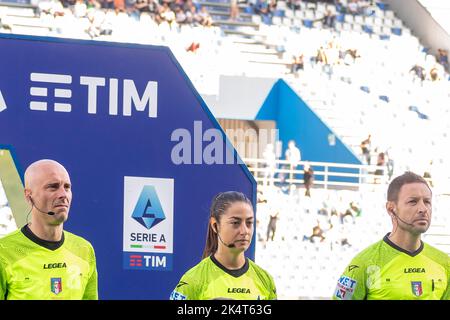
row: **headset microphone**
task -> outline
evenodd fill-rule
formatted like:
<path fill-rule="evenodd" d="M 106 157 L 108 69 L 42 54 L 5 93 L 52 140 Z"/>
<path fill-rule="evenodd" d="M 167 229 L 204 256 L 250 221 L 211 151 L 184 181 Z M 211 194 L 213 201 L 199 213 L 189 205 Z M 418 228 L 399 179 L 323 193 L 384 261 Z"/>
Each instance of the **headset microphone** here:
<path fill-rule="evenodd" d="M 55 215 L 55 212 L 51 211 L 46 212 L 39 209 L 34 203 L 33 198 L 32 200 L 31 195 L 29 198 L 32 204 L 32 206 L 36 208 L 39 212 L 47 214 L 51 216 Z"/>
<path fill-rule="evenodd" d="M 229 248 L 234 248 L 235 246 L 235 244 L 231 243 L 233 244 L 226 244 L 221 238 L 219 234 L 220 233 L 217 233 L 218 237 L 222 244 Z"/>
<path fill-rule="evenodd" d="M 230 244 L 225 243 L 221 238 L 218 231 L 217 226 L 216 224 L 216 228 L 214 230 L 217 234 L 218 238 L 222 244 L 229 248 L 235 248 L 235 244 L 234 243 Z"/>
<path fill-rule="evenodd" d="M 410 225 L 408 226 L 412 226 L 415 224 L 409 223 L 403 220 L 397 215 L 395 215 L 397 214 L 393 211 L 390 212 L 398 219 L 405 224 Z"/>

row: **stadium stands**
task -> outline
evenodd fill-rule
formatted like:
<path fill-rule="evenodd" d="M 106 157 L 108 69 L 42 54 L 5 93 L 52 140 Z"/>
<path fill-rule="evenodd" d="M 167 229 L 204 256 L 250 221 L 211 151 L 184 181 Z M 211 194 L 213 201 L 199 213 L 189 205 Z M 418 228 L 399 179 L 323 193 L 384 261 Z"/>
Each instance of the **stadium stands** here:
<path fill-rule="evenodd" d="M 96 9 L 82 10 L 73 8 L 0 5 L 0 32 L 159 45 L 169 46 L 201 95 L 218 95 L 220 75 L 283 78 L 308 105 L 342 140 L 363 161 L 359 143 L 370 133 L 373 137 L 372 157 L 376 160 L 377 152 L 388 152 L 395 164 L 394 175 L 410 169 L 419 173 L 430 172 L 434 185 L 434 222 L 423 239 L 450 254 L 450 222 L 446 214 L 450 206 L 449 177 L 450 155 L 447 150 L 450 143 L 450 90 L 447 71 L 389 8 L 378 5 L 368 7 L 357 14 L 345 13 L 333 4 L 300 2 L 300 8 L 293 10 L 286 1 L 278 0 L 272 15 L 257 13 L 255 6 L 239 3 L 240 14 L 236 20 L 230 19 L 230 2 L 199 1 L 197 7 L 206 7 L 213 20 L 212 27 L 164 22 L 158 23 L 147 13 L 134 14 Z M 276 186 L 260 187 L 267 202 L 258 203 L 258 216 L 256 261 L 274 275 L 281 299 L 329 299 L 338 277 L 355 253 L 384 236 L 390 229 L 390 220 L 384 209 L 386 183 L 376 185 L 361 184 L 357 190 L 314 188 L 311 197 L 305 197 L 299 183 L 295 190 L 287 191 Z M 0 182 L 0 236 L 16 227 L 11 223 L 11 214 Z M 280 216 L 274 241 L 266 241 L 266 230 L 270 214 L 279 210 Z M 291 73 L 292 57 L 304 54 L 304 68 L 297 73 Z M 308 239 L 318 222 L 324 232 L 325 240 L 321 242 Z M 362 211 L 344 216 L 352 201 Z M 426 71 L 422 79 L 413 69 L 416 64 Z M 194 42 L 200 44 L 195 52 L 185 50 Z M 318 53 L 321 48 L 327 59 L 318 62 Z M 328 14 L 335 15 L 334 21 L 327 25 Z M 324 208 L 328 214 L 318 214 Z M 435 75 L 430 72 L 435 67 Z"/>

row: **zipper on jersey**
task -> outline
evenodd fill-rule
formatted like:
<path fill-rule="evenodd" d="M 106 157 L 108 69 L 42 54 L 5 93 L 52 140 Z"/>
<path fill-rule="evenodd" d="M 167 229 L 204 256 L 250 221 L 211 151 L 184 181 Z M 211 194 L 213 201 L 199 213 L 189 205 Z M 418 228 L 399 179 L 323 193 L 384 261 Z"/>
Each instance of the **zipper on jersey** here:
<path fill-rule="evenodd" d="M 435 287 L 434 279 L 432 279 L 432 291 L 434 291 Z"/>

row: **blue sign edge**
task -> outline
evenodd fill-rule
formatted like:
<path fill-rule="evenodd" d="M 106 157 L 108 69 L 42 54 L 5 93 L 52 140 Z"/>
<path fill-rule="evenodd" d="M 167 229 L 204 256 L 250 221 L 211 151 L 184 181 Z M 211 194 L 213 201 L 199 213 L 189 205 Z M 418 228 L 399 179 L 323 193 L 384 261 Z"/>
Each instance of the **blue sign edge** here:
<path fill-rule="evenodd" d="M 233 146 L 218 122 L 209 109 L 201 96 L 196 89 L 184 70 L 181 66 L 168 46 L 163 46 L 151 45 L 134 43 L 112 42 L 69 38 L 51 37 L 42 36 L 22 35 L 10 33 L 0 33 L 0 39 L 6 39 L 25 40 L 56 43 L 68 43 L 86 45 L 97 45 L 111 47 L 138 48 L 146 49 L 150 48 L 165 51 L 166 53 L 175 65 L 198 101 L 208 117 L 216 128 L 220 130 L 228 148 L 230 148 L 234 151 L 236 160 L 239 165 L 251 183 L 252 185 L 252 199 L 256 220 L 257 190 L 257 183 L 253 176 Z M 15 163 L 23 184 L 23 170 L 19 170 L 18 163 L 14 156 L 13 158 Z M 252 241 L 252 251 L 255 252 L 255 241 Z M 12 147 L 7 148 L 11 151 L 11 155 L 13 156 Z M 256 233 L 256 223 L 254 226 L 254 230 Z"/>

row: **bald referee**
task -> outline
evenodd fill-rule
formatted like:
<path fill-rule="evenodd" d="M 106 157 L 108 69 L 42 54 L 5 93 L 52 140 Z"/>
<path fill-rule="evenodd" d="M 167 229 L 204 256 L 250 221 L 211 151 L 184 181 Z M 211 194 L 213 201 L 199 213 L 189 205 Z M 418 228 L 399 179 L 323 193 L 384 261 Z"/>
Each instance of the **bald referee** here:
<path fill-rule="evenodd" d="M 98 300 L 96 261 L 94 250 L 91 244 L 84 239 L 69 232 L 63 230 L 63 224 L 68 218 L 72 197 L 71 181 L 67 170 L 58 162 L 51 160 L 40 160 L 30 165 L 25 172 L 25 196 L 31 207 L 31 222 L 19 229 L 0 239 L 0 299 L 15 300 L 31 300 L 70 299 L 74 300 L 89 299 Z"/>

